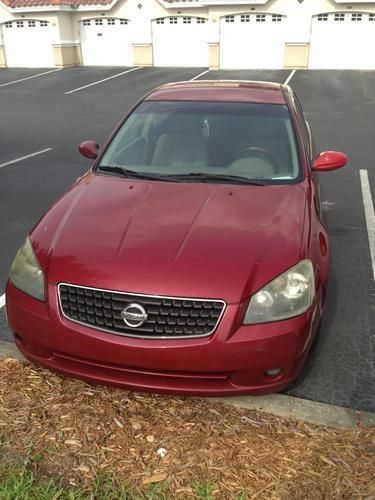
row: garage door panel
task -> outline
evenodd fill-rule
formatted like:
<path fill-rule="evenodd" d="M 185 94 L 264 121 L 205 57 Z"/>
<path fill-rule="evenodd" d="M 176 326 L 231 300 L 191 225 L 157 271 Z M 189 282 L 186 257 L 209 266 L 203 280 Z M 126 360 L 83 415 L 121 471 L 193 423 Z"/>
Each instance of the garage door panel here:
<path fill-rule="evenodd" d="M 220 24 L 220 67 L 223 69 L 278 69 L 282 68 L 284 64 L 284 60 L 286 29 L 286 20 L 285 16 L 274 14 L 240 14 L 222 17 Z"/>
<path fill-rule="evenodd" d="M 16 21 L 11 21 L 4 23 L 2 31 L 7 65 L 9 67 L 55 67 L 54 60 L 52 42 L 52 30 L 49 22 L 42 20 L 20 20 Z"/>
<path fill-rule="evenodd" d="M 81 23 L 81 45 L 83 65 L 88 66 L 129 66 L 133 65 L 133 54 L 132 37 L 129 20 L 117 18 L 99 18 L 95 19 L 83 20 Z"/>
<path fill-rule="evenodd" d="M 350 13 L 335 13 L 323 14 L 313 17 L 312 24 L 310 47 L 309 64 L 309 69 L 375 69 L 375 57 L 373 49 L 375 41 L 375 14 L 352 12 Z"/>
<path fill-rule="evenodd" d="M 182 17 L 170 17 L 155 19 L 152 24 L 153 40 L 153 48 L 154 66 L 191 67 L 208 67 L 208 28 L 205 18 L 188 16 Z"/>

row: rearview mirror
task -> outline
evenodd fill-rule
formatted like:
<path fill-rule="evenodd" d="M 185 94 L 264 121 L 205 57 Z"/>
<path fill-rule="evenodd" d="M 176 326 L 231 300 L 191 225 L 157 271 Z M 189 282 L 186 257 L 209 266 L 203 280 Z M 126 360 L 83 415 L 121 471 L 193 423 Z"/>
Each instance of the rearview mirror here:
<path fill-rule="evenodd" d="M 313 164 L 313 170 L 320 172 L 336 170 L 345 166 L 348 160 L 347 156 L 343 153 L 335 151 L 328 151 L 320 153 L 320 154 Z"/>
<path fill-rule="evenodd" d="M 98 155 L 99 145 L 94 141 L 85 141 L 80 143 L 79 147 L 79 151 L 81 155 L 87 158 L 92 159 L 96 159 Z"/>

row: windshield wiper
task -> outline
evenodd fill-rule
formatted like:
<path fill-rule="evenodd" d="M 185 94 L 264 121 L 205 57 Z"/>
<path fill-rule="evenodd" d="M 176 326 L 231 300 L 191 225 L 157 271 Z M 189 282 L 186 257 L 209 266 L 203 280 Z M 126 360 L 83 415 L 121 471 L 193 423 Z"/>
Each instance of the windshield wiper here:
<path fill-rule="evenodd" d="M 147 173 L 139 172 L 123 168 L 123 167 L 115 165 L 109 166 L 99 165 L 97 170 L 109 172 L 117 173 L 127 178 L 132 178 L 148 180 L 156 180 L 168 182 L 188 181 L 211 182 L 221 182 L 235 184 L 245 184 L 249 185 L 262 186 L 266 185 L 264 182 L 239 176 L 220 174 L 195 173 L 179 174 L 164 174 L 158 175 Z"/>
<path fill-rule="evenodd" d="M 113 165 L 111 166 L 103 165 L 99 165 L 97 170 L 108 172 L 117 173 L 127 178 L 132 178 L 148 180 L 164 180 L 167 182 L 173 182 L 173 180 L 168 178 L 166 179 L 164 178 L 169 176 L 149 174 L 149 173 L 138 172 L 133 170 L 126 169 L 120 166 Z"/>
<path fill-rule="evenodd" d="M 264 182 L 248 178 L 241 176 L 218 174 L 196 173 L 190 173 L 186 174 L 174 174 L 162 176 L 164 177 L 177 180 L 192 181 L 197 180 L 201 182 L 224 182 L 234 184 L 244 184 L 260 186 L 264 186 L 267 184 Z"/>

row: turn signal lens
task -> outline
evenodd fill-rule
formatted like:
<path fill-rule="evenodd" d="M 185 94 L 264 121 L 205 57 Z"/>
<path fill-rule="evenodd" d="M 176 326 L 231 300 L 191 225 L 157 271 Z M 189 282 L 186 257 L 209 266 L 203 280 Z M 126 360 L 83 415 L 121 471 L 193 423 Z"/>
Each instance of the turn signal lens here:
<path fill-rule="evenodd" d="M 28 237 L 25 242 L 18 251 L 11 265 L 9 276 L 11 282 L 20 290 L 42 301 L 45 301 L 45 281 L 44 274 L 35 255 L 32 245 Z"/>

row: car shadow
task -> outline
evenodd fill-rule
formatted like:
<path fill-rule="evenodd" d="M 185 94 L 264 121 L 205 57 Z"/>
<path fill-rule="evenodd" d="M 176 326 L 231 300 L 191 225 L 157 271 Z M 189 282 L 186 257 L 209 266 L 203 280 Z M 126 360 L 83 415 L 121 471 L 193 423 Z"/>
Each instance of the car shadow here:
<path fill-rule="evenodd" d="M 298 396 L 301 396 L 307 381 L 311 375 L 315 364 L 323 352 L 330 336 L 335 334 L 333 326 L 335 321 L 335 314 L 337 310 L 338 300 L 338 281 L 334 269 L 331 267 L 326 299 L 325 308 L 321 322 L 316 336 L 313 342 L 309 353 L 303 368 L 297 380 L 283 391 L 284 394 L 295 395 L 298 389 Z M 312 380 L 309 380 L 309 384 L 311 384 Z"/>

